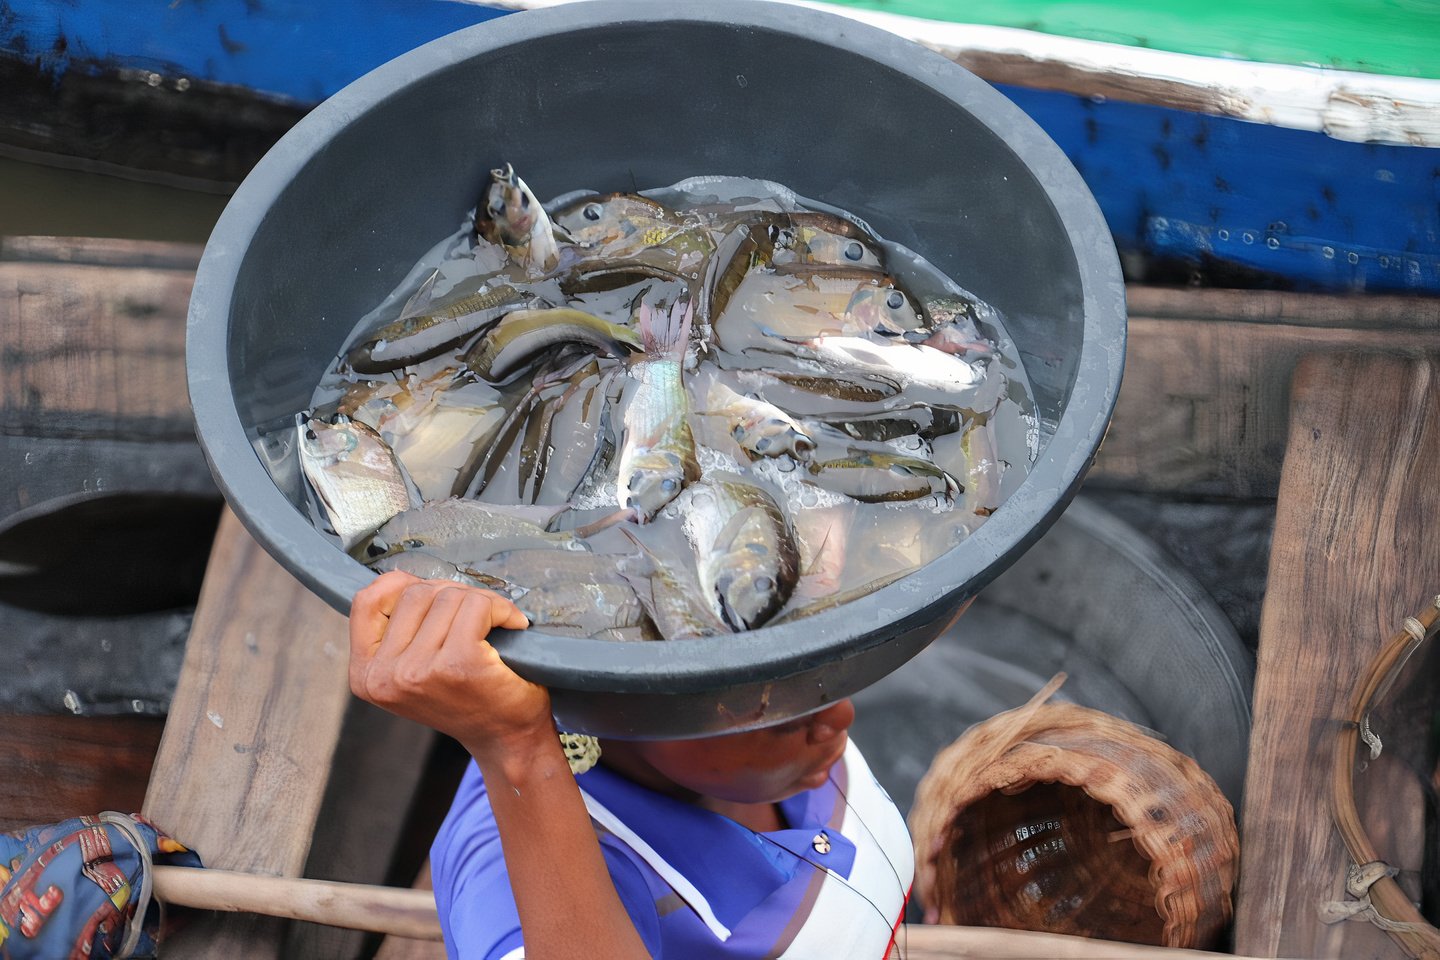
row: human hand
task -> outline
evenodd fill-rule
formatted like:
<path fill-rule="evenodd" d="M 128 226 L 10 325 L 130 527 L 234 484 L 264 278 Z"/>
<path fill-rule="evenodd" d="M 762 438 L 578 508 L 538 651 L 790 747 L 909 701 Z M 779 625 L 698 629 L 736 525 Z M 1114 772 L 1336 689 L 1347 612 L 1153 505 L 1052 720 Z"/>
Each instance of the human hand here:
<path fill-rule="evenodd" d="M 486 638 L 493 628 L 523 629 L 530 623 L 512 602 L 496 593 L 448 581 L 423 580 L 401 571 L 385 573 L 355 594 L 349 619 L 351 689 L 357 696 L 382 708 L 452 736 L 477 757 L 501 758 L 555 737 L 548 690 L 521 677 L 505 665 Z"/>

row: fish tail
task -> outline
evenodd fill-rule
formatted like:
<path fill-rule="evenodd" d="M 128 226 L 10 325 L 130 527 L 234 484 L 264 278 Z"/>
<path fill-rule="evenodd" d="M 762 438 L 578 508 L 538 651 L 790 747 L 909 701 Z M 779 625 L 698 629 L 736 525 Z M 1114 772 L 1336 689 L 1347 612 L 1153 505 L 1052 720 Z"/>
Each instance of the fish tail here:
<path fill-rule="evenodd" d="M 694 312 L 693 302 L 687 297 L 682 297 L 673 303 L 668 309 L 663 311 L 642 300 L 637 307 L 637 322 L 646 354 L 653 356 L 673 356 L 683 353 L 690 336 Z"/>

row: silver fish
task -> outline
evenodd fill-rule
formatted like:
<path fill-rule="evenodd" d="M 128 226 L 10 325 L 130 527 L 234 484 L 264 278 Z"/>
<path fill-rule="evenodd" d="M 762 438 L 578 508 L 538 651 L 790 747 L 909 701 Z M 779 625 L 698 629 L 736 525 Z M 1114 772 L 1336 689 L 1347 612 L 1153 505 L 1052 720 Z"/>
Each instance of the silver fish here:
<path fill-rule="evenodd" d="M 636 596 L 662 637 L 667 640 L 684 639 L 718 635 L 733 632 L 700 597 L 700 590 L 693 570 L 687 565 L 662 560 L 630 530 L 622 528 L 622 532 L 640 549 L 619 564 L 619 570 L 630 583 Z"/>
<path fill-rule="evenodd" d="M 792 530 L 781 508 L 765 490 L 734 475 L 713 474 L 688 487 L 680 509 L 684 519 L 684 530 L 694 552 L 702 594 L 715 614 L 734 631 L 753 629 L 763 624 L 782 607 L 794 587 L 798 573 L 799 557 Z"/>
<path fill-rule="evenodd" d="M 629 366 L 630 386 L 625 404 L 617 483 L 618 505 L 635 510 L 637 521 L 646 522 L 678 495 L 686 483 L 699 479 L 700 471 L 690 424 L 688 398 L 682 382 L 682 361 L 690 330 L 692 310 L 689 300 L 674 304 L 664 319 L 658 319 L 649 304 L 640 303 L 638 319 L 647 355 Z"/>
<path fill-rule="evenodd" d="M 297 429 L 302 470 L 316 493 L 344 549 L 349 551 L 392 518 L 413 506 L 418 500 L 400 463 L 391 449 L 374 430 L 362 423 L 341 416 L 335 424 L 309 417 L 298 424 Z"/>
<path fill-rule="evenodd" d="M 545 524 L 564 508 L 509 506 L 453 498 L 424 504 L 399 514 L 379 528 L 369 548 L 371 561 L 394 553 L 413 550 L 429 553 L 452 561 L 460 568 L 479 568 L 496 554 L 520 548 L 545 547 L 573 550 L 588 550 L 588 546 L 571 533 L 553 533 L 545 530 Z"/>
<path fill-rule="evenodd" d="M 503 380 L 525 360 L 539 351 L 560 343 L 581 343 L 609 356 L 618 356 L 641 349 L 640 337 L 629 328 L 573 308 L 519 309 L 506 315 L 467 355 L 467 363 L 478 375 L 493 382 Z"/>
<path fill-rule="evenodd" d="M 488 449 L 507 414 L 512 401 L 490 385 L 460 374 L 456 367 L 447 367 L 424 379 L 416 375 L 352 387 L 340 402 L 339 411 L 371 426 L 389 443 L 424 500 L 439 500 L 452 496 L 476 448 Z"/>
<path fill-rule="evenodd" d="M 777 266 L 792 263 L 820 266 L 883 268 L 883 257 L 876 239 L 850 220 L 821 212 L 798 211 L 783 216 L 776 232 L 773 261 Z"/>
<path fill-rule="evenodd" d="M 445 349 L 484 329 L 521 304 L 539 307 L 549 303 L 502 280 L 468 282 L 436 304 L 425 306 L 420 313 L 401 317 L 374 330 L 346 354 L 348 365 L 357 372 L 367 374 L 387 372 L 439 354 Z"/>
<path fill-rule="evenodd" d="M 738 393 L 719 381 L 714 381 L 707 395 L 705 413 L 725 417 L 731 424 L 731 434 L 739 445 L 754 455 L 772 457 L 786 455 L 799 459 L 807 459 L 816 447 L 815 438 L 807 428 L 776 406 L 762 399 Z"/>
<path fill-rule="evenodd" d="M 451 580 L 458 583 L 493 590 L 514 599 L 524 595 L 525 591 L 499 577 L 469 569 L 463 570 L 445 559 L 418 551 L 403 551 L 378 558 L 367 565 L 380 572 L 400 570 L 425 580 Z"/>
<path fill-rule="evenodd" d="M 877 343 L 860 337 L 838 336 L 823 336 L 792 341 L 818 363 L 842 372 L 854 372 L 905 388 L 912 386 L 950 392 L 970 390 L 985 381 L 985 367 L 930 347 L 902 342 Z"/>
<path fill-rule="evenodd" d="M 962 489 L 957 481 L 945 471 L 929 461 L 913 457 L 869 451 L 853 451 L 849 457 L 813 462 L 807 467 L 820 486 L 867 503 L 906 501 L 936 495 L 944 496 L 947 501 L 952 501 Z"/>
<path fill-rule="evenodd" d="M 531 277 L 544 276 L 556 268 L 561 257 L 554 227 L 547 213 L 526 184 L 516 174 L 508 162 L 504 167 L 491 170 L 492 181 L 476 214 L 476 232 L 490 242 L 502 244 Z"/>

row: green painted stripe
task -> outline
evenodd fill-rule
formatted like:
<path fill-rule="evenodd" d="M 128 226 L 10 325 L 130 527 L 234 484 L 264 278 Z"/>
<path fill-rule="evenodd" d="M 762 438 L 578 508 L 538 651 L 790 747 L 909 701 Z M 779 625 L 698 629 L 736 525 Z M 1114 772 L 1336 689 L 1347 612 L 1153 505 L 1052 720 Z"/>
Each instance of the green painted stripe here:
<path fill-rule="evenodd" d="M 1051 0 L 972 0 L 963 4 L 947 0 L 830 0 L 838 5 L 929 19 L 1027 29 L 1055 35 L 1191 54 L 1285 64 L 1318 65 L 1386 75 L 1440 78 L 1440 0 L 1265 0 L 1113 0 L 1106 2 Z"/>

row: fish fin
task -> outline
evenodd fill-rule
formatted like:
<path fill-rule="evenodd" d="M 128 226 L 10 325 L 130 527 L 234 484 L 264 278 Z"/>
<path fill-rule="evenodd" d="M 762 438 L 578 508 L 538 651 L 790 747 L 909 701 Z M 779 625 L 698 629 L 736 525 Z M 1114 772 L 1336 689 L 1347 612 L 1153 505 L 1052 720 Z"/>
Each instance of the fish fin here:
<path fill-rule="evenodd" d="M 397 318 L 399 320 L 405 320 L 419 315 L 428 309 L 433 299 L 433 291 L 440 273 L 439 267 L 431 272 L 405 304 Z"/>
<path fill-rule="evenodd" d="M 664 312 L 644 301 L 638 305 L 636 319 L 646 354 L 653 356 L 677 356 L 683 353 L 689 341 L 694 312 L 693 302 L 687 297 L 680 297 Z"/>

